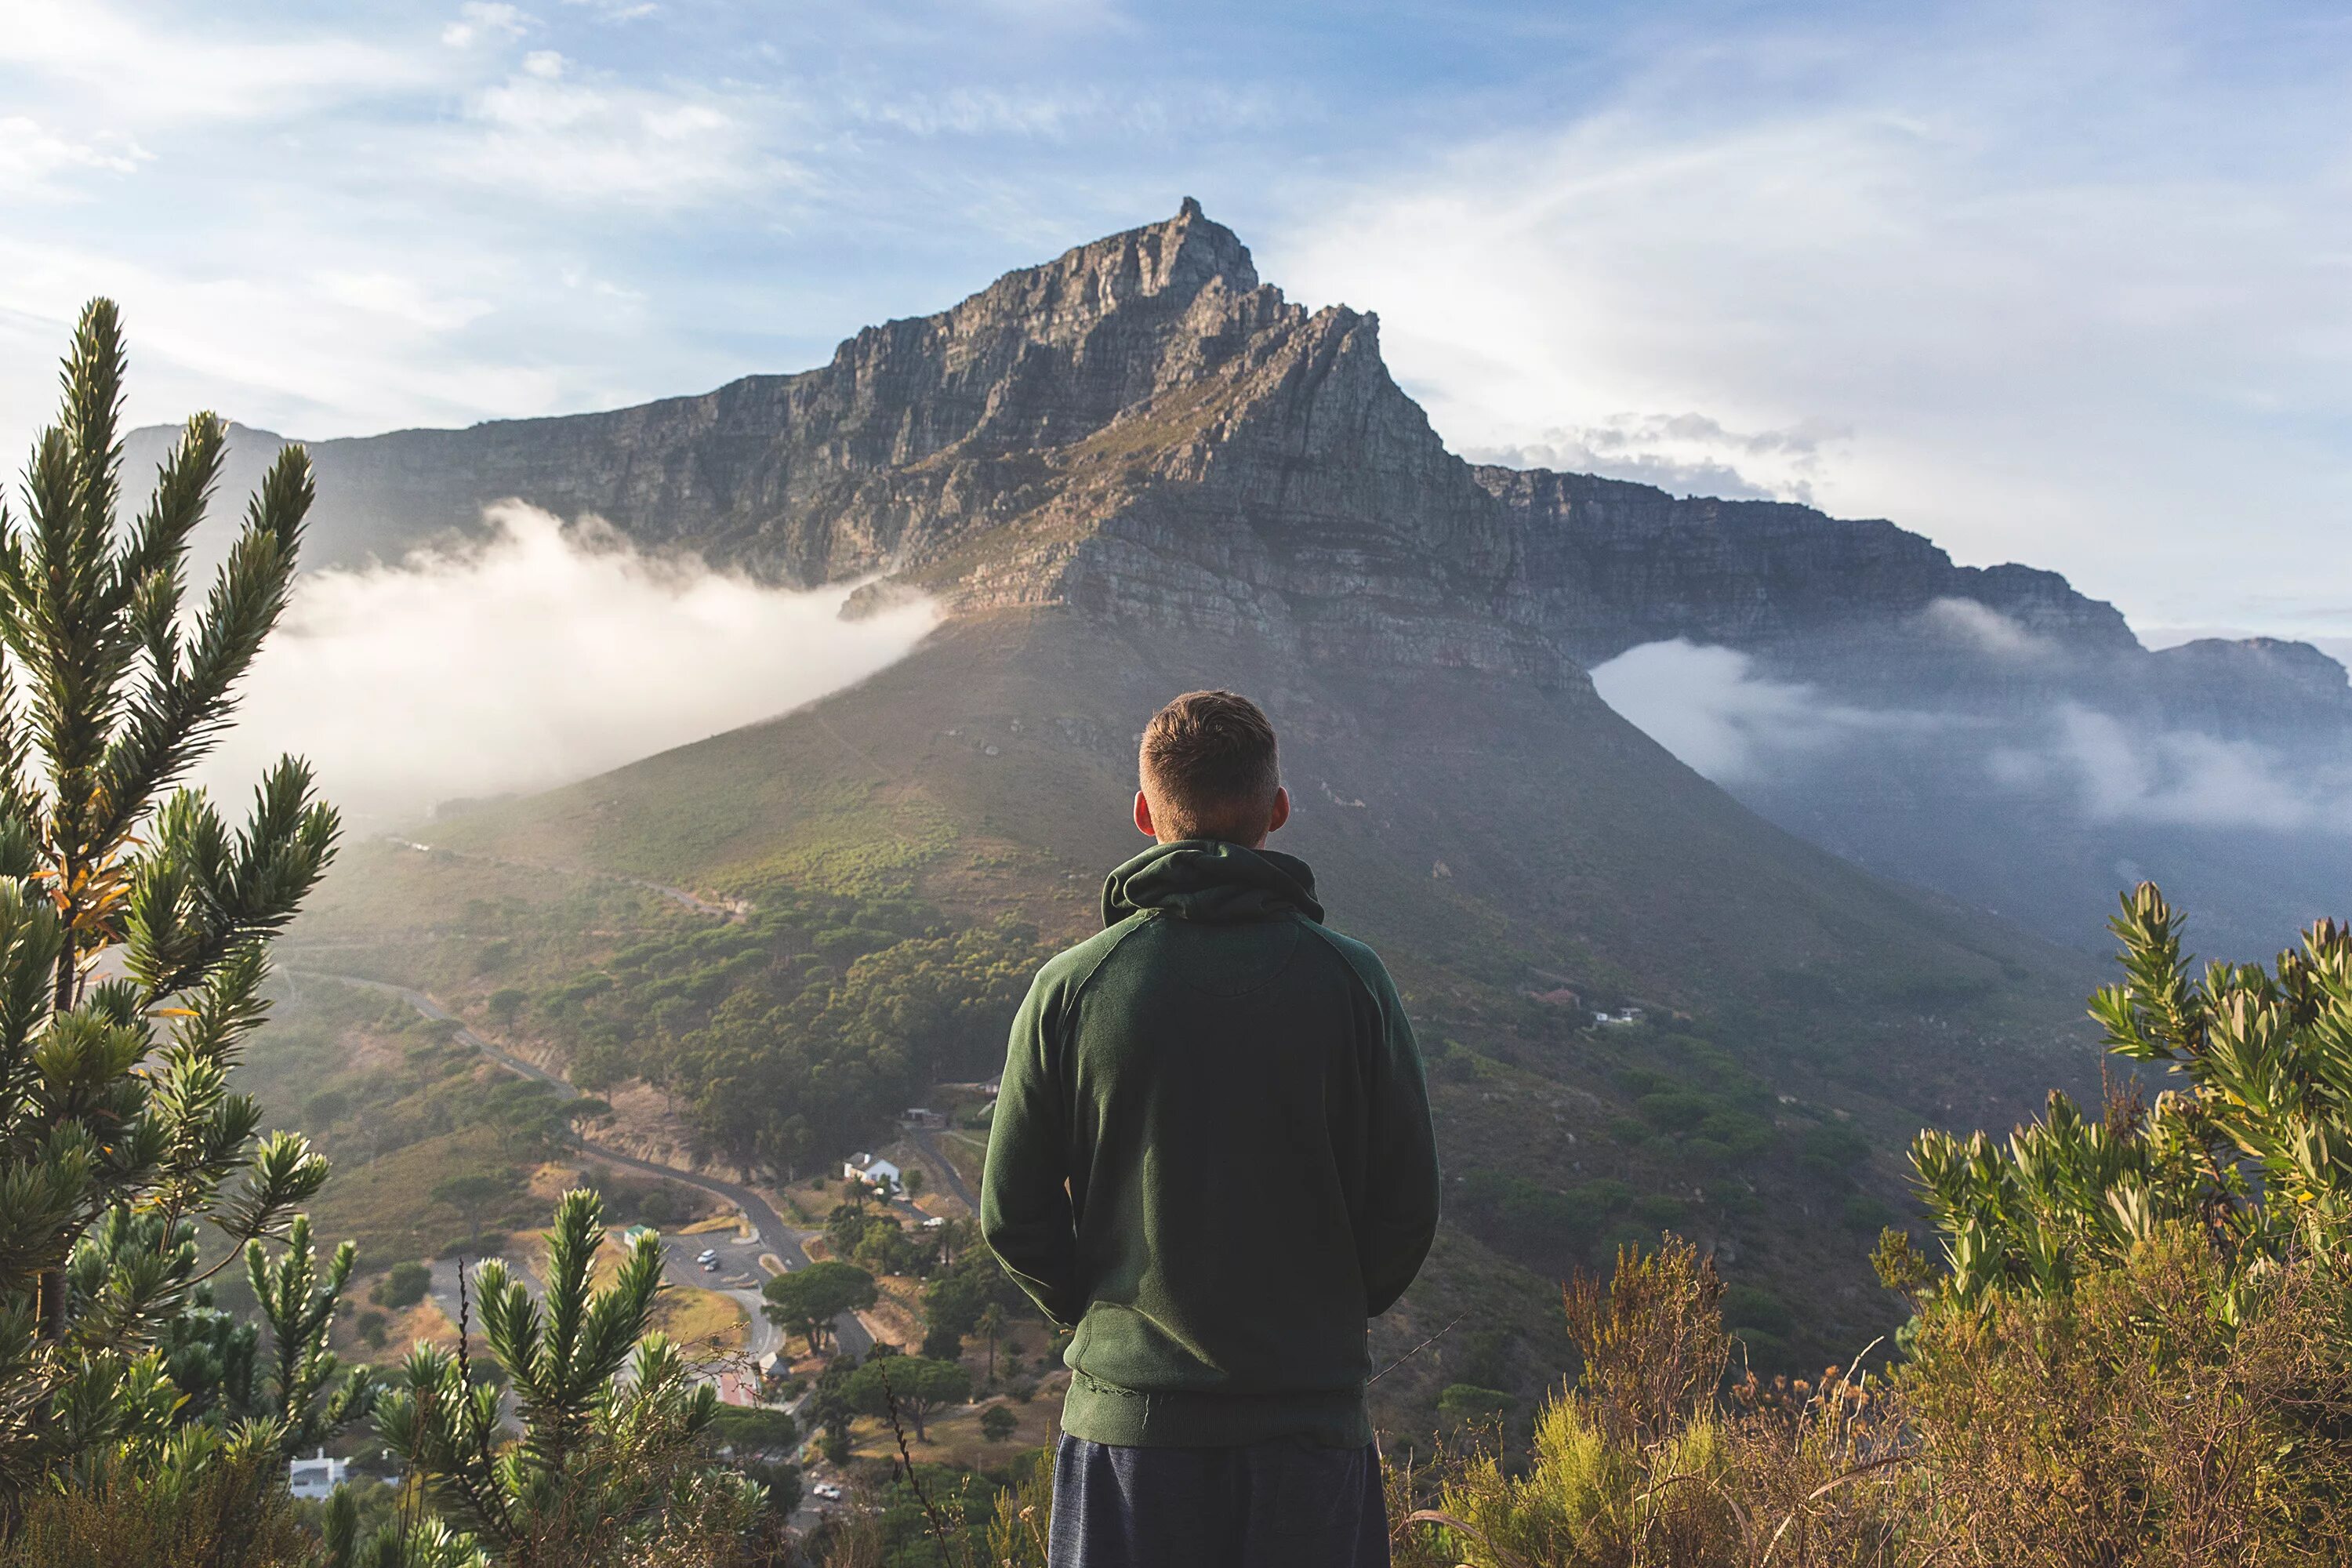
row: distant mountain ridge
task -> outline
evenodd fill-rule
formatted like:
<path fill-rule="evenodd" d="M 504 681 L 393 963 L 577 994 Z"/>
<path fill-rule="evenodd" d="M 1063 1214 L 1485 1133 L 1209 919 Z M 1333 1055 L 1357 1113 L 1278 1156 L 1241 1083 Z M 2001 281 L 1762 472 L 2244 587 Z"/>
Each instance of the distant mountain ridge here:
<path fill-rule="evenodd" d="M 2179 823 L 2087 822 L 2091 852 L 2003 858 L 2000 842 L 2085 816 L 2072 763 L 1996 782 L 2007 811 L 1936 800 L 1983 771 L 1988 746 L 2035 756 L 2049 725 L 2077 708 L 2147 730 L 2306 754 L 2318 735 L 2324 770 L 2352 727 L 2352 690 L 2342 667 L 2308 646 L 2260 639 L 2146 651 L 2115 608 L 2029 566 L 1959 567 L 1929 541 L 1883 521 L 1842 521 L 1797 504 L 1674 498 L 1646 486 L 1580 475 L 1471 466 L 1452 454 L 1383 364 L 1375 316 L 1339 305 L 1309 311 L 1260 280 L 1245 245 L 1188 198 L 1177 215 L 1011 273 L 947 310 L 863 330 L 821 367 L 616 411 L 318 442 L 312 565 L 391 558 L 437 532 L 478 531 L 484 505 L 514 496 L 568 517 L 598 513 L 647 549 L 684 548 L 785 584 L 877 575 L 936 595 L 950 615 L 1061 606 L 1123 626 L 1255 640 L 1317 667 L 1476 669 L 1580 689 L 1589 669 L 1644 644 L 1677 639 L 1741 650 L 1758 675 L 1864 712 L 1934 713 L 1896 744 L 1798 749 L 1765 774 L 1724 780 L 1769 816 L 1875 867 L 2016 914 L 2066 940 L 2095 942 L 2097 910 L 2125 867 L 2162 874 L 2178 863 L 2233 939 L 2276 941 L 2336 883 L 2336 857 L 2284 876 L 2232 864 L 2244 841 Z M 278 438 L 239 430 L 237 465 L 257 467 Z M 152 461 L 165 433 L 140 432 L 139 457 Z"/>

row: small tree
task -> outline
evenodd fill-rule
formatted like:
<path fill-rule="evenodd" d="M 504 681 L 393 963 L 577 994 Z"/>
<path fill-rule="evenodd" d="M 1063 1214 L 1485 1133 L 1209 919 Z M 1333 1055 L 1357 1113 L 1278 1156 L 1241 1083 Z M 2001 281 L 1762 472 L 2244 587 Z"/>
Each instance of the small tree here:
<path fill-rule="evenodd" d="M 970 1372 L 958 1363 L 919 1356 L 896 1355 L 877 1358 L 863 1364 L 850 1379 L 845 1393 L 851 1406 L 863 1414 L 884 1417 L 902 1416 L 914 1424 L 918 1441 L 929 1442 L 925 1425 L 929 1416 L 945 1405 L 967 1403 L 972 1393 Z"/>
<path fill-rule="evenodd" d="M 2125 981 L 2098 991 L 2090 1005 L 2115 1055 L 2160 1064 L 2183 1082 L 2144 1108 L 2135 1092 L 2115 1096 L 2103 1117 L 2089 1119 L 2063 1093 L 2053 1093 L 2044 1121 L 2018 1130 L 2003 1147 L 1981 1131 L 1963 1139 L 1930 1130 L 1915 1141 L 1912 1162 L 1952 1266 L 1947 1289 L 1966 1301 L 1994 1289 L 2061 1295 L 2088 1269 L 2113 1264 L 2169 1223 L 2192 1225 L 2239 1268 L 2294 1254 L 2342 1256 L 2352 1224 L 2352 930 L 2325 920 L 2307 931 L 2303 951 L 2282 952 L 2273 973 L 2257 964 L 2216 963 L 2194 980 L 2181 945 L 2182 921 L 2153 884 L 2140 883 L 2110 924 L 2121 942 Z M 1893 1236 L 1884 1255 L 1897 1279 L 1905 1263 Z"/>
<path fill-rule="evenodd" d="M 447 1177 L 436 1184 L 431 1193 L 432 1201 L 453 1209 L 464 1218 L 469 1236 L 479 1236 L 488 1209 L 509 1192 L 509 1183 L 501 1177 L 488 1173 L 476 1173 Z"/>
<path fill-rule="evenodd" d="M 979 1315 L 976 1325 L 986 1344 L 987 1359 L 986 1380 L 992 1384 L 996 1374 L 996 1352 L 998 1343 L 1007 1325 L 1007 1316 L 1001 1303 L 991 1300 Z"/>
<path fill-rule="evenodd" d="M 227 1085 L 244 1041 L 265 1018 L 268 939 L 291 918 L 331 859 L 338 827 L 302 763 L 284 758 L 263 779 L 243 827 L 231 828 L 202 794 L 173 789 L 229 722 L 238 684 L 285 606 L 312 483 L 301 447 L 279 452 L 200 609 L 186 612 L 185 557 L 225 458 L 225 427 L 210 414 L 190 418 L 142 510 L 117 527 L 123 353 L 115 306 L 100 299 L 84 310 L 66 369 L 60 422 L 39 436 L 26 474 L 22 523 L 0 499 L 0 1510 L 60 1466 L 85 1475 L 145 1451 L 187 1413 L 165 1373 L 161 1343 L 196 1300 L 199 1227 L 224 1233 L 224 1268 L 251 1242 L 278 1235 L 326 1176 L 326 1163 L 297 1134 L 261 1135 L 258 1105 Z M 139 1216 L 85 1250 L 95 1226 L 118 1213 Z"/>
<path fill-rule="evenodd" d="M 1018 1426 L 1018 1417 L 1008 1406 L 999 1404 L 990 1405 L 982 1414 L 980 1424 L 983 1436 L 992 1443 L 1002 1443 L 1013 1436 Z"/>
<path fill-rule="evenodd" d="M 831 1332 L 834 1322 L 842 1313 L 873 1306 L 878 1298 L 874 1276 L 852 1264 L 830 1261 L 771 1278 L 763 1288 L 763 1314 L 780 1328 L 804 1335 L 811 1354 L 816 1353 Z"/>
<path fill-rule="evenodd" d="M 371 1292 L 370 1300 L 379 1306 L 396 1310 L 413 1307 L 423 1300 L 430 1286 L 430 1271 L 425 1264 L 413 1260 L 404 1260 L 393 1266 Z"/>
<path fill-rule="evenodd" d="M 695 1382 L 674 1343 L 647 1327 L 661 1281 L 662 1250 L 653 1237 L 641 1238 L 606 1288 L 591 1289 L 593 1258 L 604 1237 L 600 1198 L 579 1189 L 560 1200 L 548 1241 L 545 1306 L 497 1259 L 477 1268 L 484 1340 L 507 1376 L 522 1426 L 519 1438 L 501 1439 L 499 1388 L 476 1375 L 467 1356 L 421 1344 L 405 1361 L 398 1386 L 381 1400 L 377 1426 L 387 1445 L 420 1479 L 436 1502 L 508 1565 L 639 1563 L 646 1560 L 727 1561 L 761 1514 L 761 1489 L 708 1464 L 702 1451 L 719 1405 L 714 1387 Z"/>

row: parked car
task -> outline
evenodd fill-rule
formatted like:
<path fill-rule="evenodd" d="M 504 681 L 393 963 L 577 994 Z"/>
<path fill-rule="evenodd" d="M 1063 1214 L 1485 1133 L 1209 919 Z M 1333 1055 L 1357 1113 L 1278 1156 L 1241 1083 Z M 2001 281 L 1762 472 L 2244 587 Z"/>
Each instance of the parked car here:
<path fill-rule="evenodd" d="M 810 1489 L 813 1495 L 821 1500 L 831 1501 L 840 1500 L 844 1494 L 842 1487 L 835 1482 L 821 1482 L 816 1483 Z"/>
<path fill-rule="evenodd" d="M 705 1248 L 698 1257 L 697 1261 L 708 1267 L 715 1263 L 719 1256 L 716 1248 Z"/>

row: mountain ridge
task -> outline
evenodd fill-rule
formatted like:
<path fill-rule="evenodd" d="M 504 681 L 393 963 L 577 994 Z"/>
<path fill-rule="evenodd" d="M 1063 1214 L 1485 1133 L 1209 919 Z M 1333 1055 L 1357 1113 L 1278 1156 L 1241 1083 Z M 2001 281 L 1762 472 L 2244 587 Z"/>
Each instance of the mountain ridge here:
<path fill-rule="evenodd" d="M 2090 945 L 2121 868 L 2181 876 L 2234 946 L 2272 943 L 2322 908 L 2336 861 L 2164 818 L 2210 807 L 2211 792 L 2165 776 L 2217 756 L 2244 771 L 2352 736 L 2352 689 L 2341 666 L 2308 645 L 2261 639 L 2147 651 L 2115 608 L 2030 565 L 1959 566 L 1935 542 L 1883 520 L 1840 521 L 1795 503 L 1692 499 L 1595 476 L 1475 467 L 1452 452 L 1383 363 L 1378 316 L 1340 304 L 1308 310 L 1260 279 L 1246 245 L 1188 198 L 1176 214 L 1009 273 L 944 310 L 861 330 L 821 365 L 620 410 L 320 442 L 310 559 L 320 566 L 394 557 L 424 539 L 479 531 L 485 505 L 515 497 L 572 519 L 593 512 L 649 552 L 690 551 L 717 565 L 795 586 L 879 576 L 860 603 L 908 587 L 934 595 L 949 616 L 1049 606 L 1181 635 L 1251 637 L 1313 666 L 1467 668 L 1589 692 L 1589 670 L 1636 647 L 1674 640 L 1738 649 L 1780 704 L 1817 705 L 1838 747 L 1805 742 L 1767 774 L 1726 780 L 1774 822 L 1877 868 L 2029 920 L 2047 935 Z M 2108 732 L 2067 728 L 2074 713 L 2155 740 L 2160 754 L 2110 763 Z M 257 467 L 272 437 L 238 435 L 236 462 Z M 2083 827 L 2076 848 L 2050 839 L 2058 823 Z M 2305 770 L 2326 777 L 2342 759 L 2324 753 Z"/>

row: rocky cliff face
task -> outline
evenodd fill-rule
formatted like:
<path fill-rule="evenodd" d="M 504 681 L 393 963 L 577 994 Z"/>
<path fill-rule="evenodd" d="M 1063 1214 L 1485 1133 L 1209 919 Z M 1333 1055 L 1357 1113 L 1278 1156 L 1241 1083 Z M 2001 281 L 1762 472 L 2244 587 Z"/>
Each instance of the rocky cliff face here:
<path fill-rule="evenodd" d="M 1594 701 L 1585 671 L 1642 645 L 1675 639 L 1733 648 L 1790 702 L 1829 704 L 1821 742 L 1727 783 L 1777 821 L 1880 867 L 2014 910 L 2050 865 L 2049 824 L 2147 806 L 2202 832 L 2202 804 L 2116 750 L 2095 721 L 2190 737 L 2173 762 L 2204 745 L 2267 748 L 2341 768 L 2352 701 L 2343 668 L 2305 646 L 2263 641 L 2145 651 L 2116 610 L 2029 566 L 1958 567 L 1931 542 L 1883 521 L 1841 521 L 1800 505 L 1690 499 L 1590 476 L 1469 467 L 1452 455 L 1382 363 L 1376 317 L 1338 306 L 1309 312 L 1259 279 L 1246 247 L 1188 199 L 1176 216 L 1009 275 L 949 310 L 861 331 L 820 368 L 608 413 L 319 443 L 313 563 L 392 556 L 436 531 L 477 529 L 484 505 L 513 496 L 566 516 L 598 513 L 649 549 L 680 548 L 792 584 L 870 577 L 933 593 L 952 616 L 1051 606 L 1134 632 L 1250 641 L 1313 667 L 1402 674 L 1451 668 L 1524 680 L 1568 702 Z M 2125 864 L 2161 871 L 2169 850 L 2084 832 L 2064 841 L 2088 857 L 2047 930 L 2096 930 L 2083 889 L 2106 889 Z M 1998 886 L 1974 876 L 2038 834 L 2043 846 Z M 2080 800 L 2042 787 L 2069 769 L 2106 768 Z M 239 431 L 236 465 L 258 464 L 278 438 Z"/>

